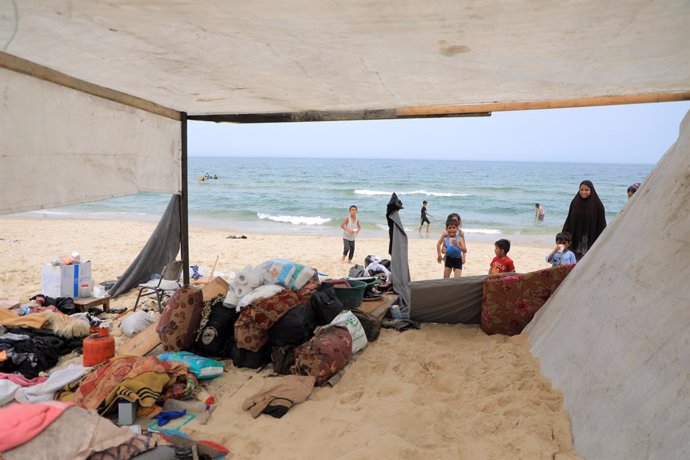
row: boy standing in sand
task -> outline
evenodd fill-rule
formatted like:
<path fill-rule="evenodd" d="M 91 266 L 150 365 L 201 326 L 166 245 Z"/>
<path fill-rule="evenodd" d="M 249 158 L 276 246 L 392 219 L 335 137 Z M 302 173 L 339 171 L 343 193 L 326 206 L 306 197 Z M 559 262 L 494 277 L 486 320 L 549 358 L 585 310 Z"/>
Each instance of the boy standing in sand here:
<path fill-rule="evenodd" d="M 495 242 L 495 256 L 493 260 L 491 261 L 490 266 L 489 274 L 506 273 L 515 272 L 515 267 L 513 261 L 507 255 L 510 249 L 510 241 L 505 239 L 501 239 Z"/>
<path fill-rule="evenodd" d="M 427 226 L 426 233 L 429 233 L 430 223 L 429 217 L 433 217 L 428 213 L 427 208 L 428 204 L 426 200 L 423 200 L 423 205 L 421 209 L 421 222 L 419 228 L 419 232 L 421 233 L 424 224 L 425 222 Z"/>
<path fill-rule="evenodd" d="M 358 209 L 356 205 L 351 205 L 349 208 L 349 214 L 343 221 L 340 226 L 343 230 L 343 243 L 344 245 L 342 261 L 344 262 L 346 258 L 350 264 L 352 261 L 355 249 L 355 241 L 357 234 L 361 231 L 361 226 L 357 216 Z"/>
<path fill-rule="evenodd" d="M 560 265 L 573 264 L 577 263 L 575 255 L 569 248 L 571 240 L 571 235 L 567 232 L 561 232 L 556 235 L 556 246 L 546 258 L 547 262 L 551 263 L 553 267 Z"/>
<path fill-rule="evenodd" d="M 460 277 L 462 270 L 462 254 L 465 249 L 464 245 L 464 241 L 460 238 L 457 221 L 449 219 L 446 223 L 446 229 L 445 236 L 442 236 L 437 243 L 437 260 L 440 264 L 444 259 L 442 255 L 442 244 L 445 250 L 444 278 L 449 278 L 452 270 L 455 277 Z"/>

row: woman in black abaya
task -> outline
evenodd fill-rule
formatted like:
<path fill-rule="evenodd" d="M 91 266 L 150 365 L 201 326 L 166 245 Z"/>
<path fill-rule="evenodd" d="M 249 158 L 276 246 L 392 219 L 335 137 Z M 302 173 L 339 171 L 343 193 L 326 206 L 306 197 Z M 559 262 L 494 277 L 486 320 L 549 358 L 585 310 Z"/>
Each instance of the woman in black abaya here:
<path fill-rule="evenodd" d="M 575 254 L 578 261 L 583 257 L 585 253 L 589 250 L 606 226 L 605 210 L 603 204 L 599 198 L 591 181 L 586 180 L 580 183 L 578 193 L 571 202 L 567 218 L 566 219 L 562 231 L 569 232 L 572 238 L 570 248 Z"/>

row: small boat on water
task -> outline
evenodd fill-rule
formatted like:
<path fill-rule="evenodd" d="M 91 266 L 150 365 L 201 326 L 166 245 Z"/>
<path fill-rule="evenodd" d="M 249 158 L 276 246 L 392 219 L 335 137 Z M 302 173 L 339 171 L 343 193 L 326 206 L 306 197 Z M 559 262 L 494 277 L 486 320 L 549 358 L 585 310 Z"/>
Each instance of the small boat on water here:
<path fill-rule="evenodd" d="M 205 175 L 197 178 L 197 181 L 204 182 L 211 180 L 217 180 L 218 178 L 218 176 L 214 174 L 215 175 L 210 175 L 209 173 L 205 173 Z"/>

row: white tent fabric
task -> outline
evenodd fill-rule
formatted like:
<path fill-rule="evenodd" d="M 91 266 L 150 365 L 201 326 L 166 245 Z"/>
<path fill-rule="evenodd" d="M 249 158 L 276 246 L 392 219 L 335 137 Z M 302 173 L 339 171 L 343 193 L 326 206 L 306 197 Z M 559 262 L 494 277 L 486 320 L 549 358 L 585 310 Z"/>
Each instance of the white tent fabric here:
<path fill-rule="evenodd" d="M 523 0 L 504 2 L 437 0 L 432 2 L 376 0 L 325 1 L 321 0 L 255 1 L 196 0 L 192 2 L 160 0 L 21 0 L 16 17 L 6 1 L 0 19 L 0 45 L 5 51 L 80 79 L 130 94 L 188 114 L 255 114 L 283 112 L 395 109 L 434 106 L 464 106 L 467 111 L 500 110 L 500 103 L 516 109 L 528 108 L 531 102 L 549 101 L 554 105 L 579 105 L 574 99 L 585 98 L 584 105 L 606 103 L 606 97 L 648 95 L 637 102 L 690 97 L 690 3 L 685 0 L 651 1 L 647 0 L 554 2 Z"/>
<path fill-rule="evenodd" d="M 646 0 L 554 2 L 531 0 L 504 2 L 437 0 L 432 2 L 377 0 L 322 1 L 308 0 L 234 2 L 221 0 L 176 1 L 160 0 L 21 0 L 16 15 L 7 2 L 0 4 L 0 48 L 6 52 L 87 82 L 191 115 L 238 114 L 292 114 L 294 120 L 308 120 L 312 111 L 334 113 L 317 119 L 398 117 L 690 99 L 690 3 L 686 0 L 650 1 Z M 589 458 L 678 458 L 690 451 L 687 333 L 690 323 L 688 311 L 690 236 L 690 128 L 686 117 L 681 137 L 616 221 L 607 230 L 537 317 L 530 336 L 535 354 L 542 359 L 544 374 L 563 390 L 577 450 Z M 0 214 L 133 193 L 142 190 L 176 193 L 180 190 L 181 122 L 174 117 L 133 107 L 0 69 Z M 32 173 L 46 171 L 38 181 Z"/>
<path fill-rule="evenodd" d="M 181 187 L 181 147 L 180 122 L 22 74 L 0 68 L 0 86 L 3 96 L 0 103 L 0 214 L 47 208 L 132 194 L 142 191 L 177 194 Z"/>
<path fill-rule="evenodd" d="M 682 123 L 679 137 L 613 223 L 607 228 L 587 255 L 576 267 L 528 327 L 533 353 L 541 359 L 542 371 L 565 395 L 565 406 L 570 415 L 576 450 L 587 458 L 609 460 L 639 458 L 687 459 L 690 452 L 690 267 L 690 207 L 690 112 Z"/>

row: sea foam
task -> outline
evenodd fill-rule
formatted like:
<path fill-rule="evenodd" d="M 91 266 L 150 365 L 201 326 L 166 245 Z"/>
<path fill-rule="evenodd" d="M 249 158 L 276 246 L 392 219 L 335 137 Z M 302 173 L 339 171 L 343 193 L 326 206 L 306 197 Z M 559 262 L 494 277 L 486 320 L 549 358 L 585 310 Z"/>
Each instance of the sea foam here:
<path fill-rule="evenodd" d="M 490 235 L 499 234 L 503 233 L 500 230 L 496 229 L 486 229 L 482 228 L 474 229 L 464 228 L 462 229 L 464 233 L 473 234 L 483 234 Z"/>
<path fill-rule="evenodd" d="M 276 216 L 264 213 L 258 212 L 256 216 L 260 219 L 273 221 L 277 222 L 286 223 L 297 225 L 322 225 L 331 221 L 331 218 L 323 218 L 319 216 L 296 216 L 284 215 Z"/>
<path fill-rule="evenodd" d="M 459 193 L 439 192 L 433 192 L 427 191 L 422 189 L 422 190 L 411 191 L 407 192 L 395 192 L 399 196 L 412 195 L 418 195 L 434 197 L 465 197 L 470 195 L 468 194 Z M 357 189 L 353 192 L 357 195 L 374 196 L 390 195 L 394 192 L 390 191 L 385 191 L 362 189 Z"/>

